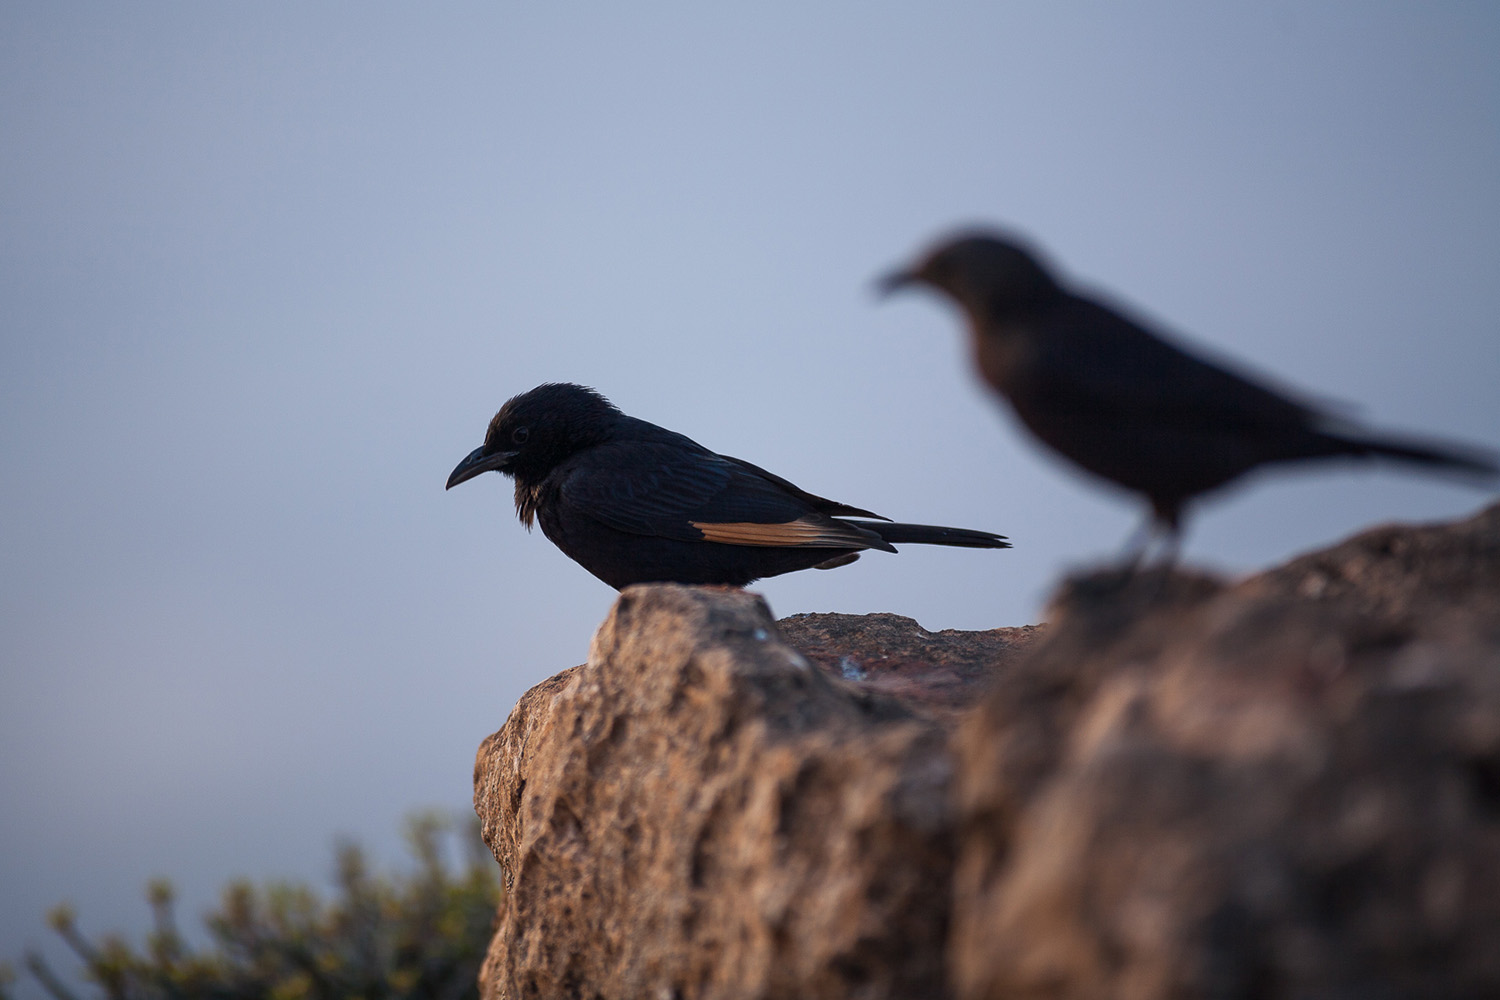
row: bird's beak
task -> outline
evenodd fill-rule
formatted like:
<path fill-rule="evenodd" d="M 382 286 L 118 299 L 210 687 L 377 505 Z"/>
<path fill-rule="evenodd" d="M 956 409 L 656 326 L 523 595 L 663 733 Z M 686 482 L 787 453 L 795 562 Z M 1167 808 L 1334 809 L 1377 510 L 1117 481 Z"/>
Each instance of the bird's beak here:
<path fill-rule="evenodd" d="M 516 451 L 504 451 L 487 453 L 482 445 L 469 454 L 450 474 L 445 489 L 450 489 L 455 486 L 488 471 L 502 471 L 508 462 L 516 456 Z"/>
<path fill-rule="evenodd" d="M 875 285 L 878 296 L 884 297 L 918 282 L 920 278 L 915 272 L 905 269 L 899 269 L 883 276 L 877 280 Z"/>

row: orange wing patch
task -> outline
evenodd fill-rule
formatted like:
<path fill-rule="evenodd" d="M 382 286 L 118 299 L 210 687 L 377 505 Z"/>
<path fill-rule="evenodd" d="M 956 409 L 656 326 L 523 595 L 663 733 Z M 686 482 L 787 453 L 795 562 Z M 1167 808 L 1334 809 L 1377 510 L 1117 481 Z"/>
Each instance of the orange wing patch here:
<path fill-rule="evenodd" d="M 689 522 L 703 534 L 704 540 L 735 545 L 773 547 L 869 547 L 869 542 L 853 529 L 833 521 L 808 519 L 800 519 L 783 523 L 766 523 L 744 522 L 720 523 Z"/>

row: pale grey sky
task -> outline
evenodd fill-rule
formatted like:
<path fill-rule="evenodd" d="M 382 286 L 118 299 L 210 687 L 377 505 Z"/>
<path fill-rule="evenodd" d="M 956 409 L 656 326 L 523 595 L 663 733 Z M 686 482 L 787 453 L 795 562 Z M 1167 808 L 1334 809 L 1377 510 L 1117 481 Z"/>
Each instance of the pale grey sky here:
<path fill-rule="evenodd" d="M 184 890 L 188 924 L 231 875 L 324 877 L 336 834 L 354 835 L 393 859 L 404 812 L 468 802 L 472 752 L 528 686 L 581 659 L 614 594 L 513 519 L 507 482 L 494 475 L 446 495 L 442 483 L 504 398 L 550 379 L 593 384 L 625 409 L 829 495 L 897 518 L 1001 530 L 1016 544 L 1006 553 L 914 548 L 762 584 L 776 613 L 894 611 L 935 629 L 1031 623 L 1060 571 L 1115 555 L 1139 513 L 1035 451 L 965 369 L 955 317 L 931 298 L 877 302 L 870 281 L 952 225 L 991 221 L 1031 233 L 1065 269 L 1190 339 L 1357 411 L 1377 426 L 1500 445 L 1500 6 L 1441 3 L 866 4 L 622 5 L 85 4 L 12 2 L 0 7 L 0 893 L 0 958 L 47 940 L 43 911 L 70 898 L 88 931 L 142 928 L 144 882 L 165 873 Z M 1189 527 L 1189 562 L 1249 571 L 1380 521 L 1458 516 L 1487 502 L 1484 492 L 1399 471 L 1332 469 L 1260 480 L 1204 508 Z"/>

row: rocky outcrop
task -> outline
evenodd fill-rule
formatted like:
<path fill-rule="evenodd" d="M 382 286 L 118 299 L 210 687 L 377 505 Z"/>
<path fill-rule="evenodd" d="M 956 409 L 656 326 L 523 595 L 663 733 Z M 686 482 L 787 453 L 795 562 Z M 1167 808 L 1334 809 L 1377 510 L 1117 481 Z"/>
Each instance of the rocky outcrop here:
<path fill-rule="evenodd" d="M 505 869 L 508 892 L 481 982 L 486 997 L 748 998 L 753 997 L 1463 997 L 1500 996 L 1500 506 L 1460 525 L 1381 529 L 1235 585 L 1192 574 L 1078 577 L 1062 586 L 1043 627 L 931 634 L 899 616 L 801 615 L 776 623 L 757 596 L 731 590 L 658 586 L 628 588 L 594 638 L 589 661 L 530 690 L 478 753 L 474 792 L 486 839 Z"/>
<path fill-rule="evenodd" d="M 962 824 L 955 892 L 952 972 L 964 998 L 1082 997 L 1446 997 L 1500 997 L 1500 506 L 1462 524 L 1429 528 L 1381 528 L 1231 587 L 1201 578 L 1140 579 L 1123 589 L 1100 577 L 1072 582 L 1054 603 L 1052 636 L 1022 666 L 1006 674 L 956 739 Z"/>
<path fill-rule="evenodd" d="M 938 722 L 967 691 L 977 696 L 985 666 L 1019 655 L 1033 629 L 935 636 L 896 616 L 801 615 L 778 626 L 761 598 L 740 591 L 658 585 L 625 590 L 594 638 L 588 664 L 560 674 L 524 695 L 503 729 L 481 745 L 476 768 L 476 804 L 488 841 L 507 874 L 507 899 L 482 982 L 488 997 L 942 997 L 955 830 L 946 728 Z"/>

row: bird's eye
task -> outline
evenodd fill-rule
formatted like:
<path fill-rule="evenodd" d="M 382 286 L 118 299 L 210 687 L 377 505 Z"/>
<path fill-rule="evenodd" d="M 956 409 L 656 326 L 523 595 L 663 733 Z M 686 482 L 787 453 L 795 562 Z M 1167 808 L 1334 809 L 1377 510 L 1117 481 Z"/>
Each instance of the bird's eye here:
<path fill-rule="evenodd" d="M 529 436 L 529 428 L 525 427 L 519 427 L 514 430 L 511 436 L 514 443 L 520 444 L 525 442 Z"/>

